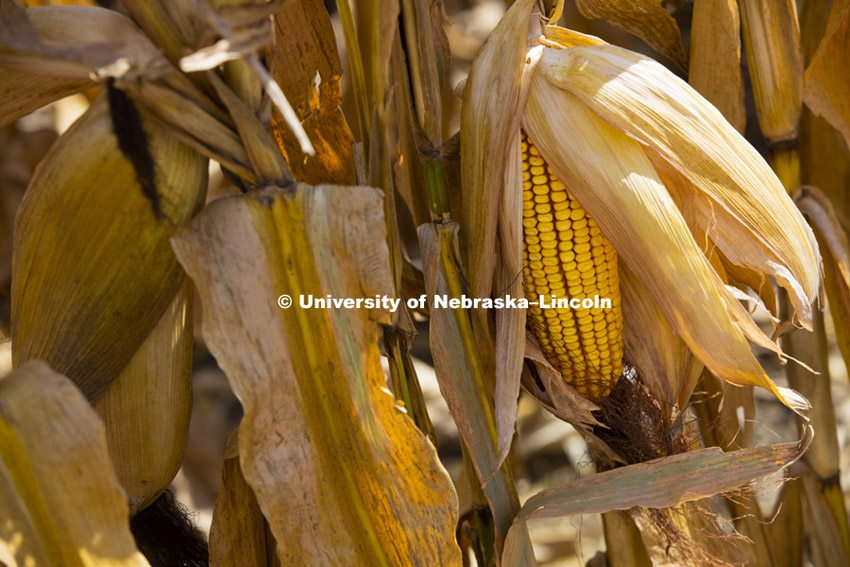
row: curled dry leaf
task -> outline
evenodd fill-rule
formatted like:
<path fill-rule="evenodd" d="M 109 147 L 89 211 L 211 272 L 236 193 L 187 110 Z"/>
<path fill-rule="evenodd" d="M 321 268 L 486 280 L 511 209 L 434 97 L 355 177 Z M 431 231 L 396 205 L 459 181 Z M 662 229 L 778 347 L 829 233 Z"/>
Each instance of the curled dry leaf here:
<path fill-rule="evenodd" d="M 239 429 L 240 467 L 277 539 L 280 562 L 287 565 L 394 566 L 461 565 L 460 552 L 453 538 L 457 516 L 453 487 L 431 444 L 397 405 L 386 389 L 377 346 L 377 323 L 390 321 L 387 309 L 328 309 L 300 307 L 299 296 L 350 298 L 392 295 L 380 191 L 364 187 L 296 185 L 286 189 L 270 188 L 212 202 L 173 242 L 175 253 L 200 290 L 207 342 L 246 412 Z M 294 304 L 288 310 L 277 307 L 280 294 L 289 294 Z"/>
<path fill-rule="evenodd" d="M 453 416 L 463 443 L 468 449 L 478 479 L 482 481 L 483 491 L 489 503 L 495 524 L 496 543 L 499 548 L 503 545 L 511 522 L 519 507 L 508 479 L 499 469 L 501 463 L 493 440 L 497 424 L 489 422 L 481 403 L 491 403 L 479 397 L 476 380 L 484 381 L 479 360 L 470 361 L 465 350 L 460 325 L 468 315 L 465 309 L 452 309 L 431 305 L 429 339 L 436 375 L 441 392 Z M 422 252 L 426 292 L 430 298 L 437 295 L 457 297 L 449 288 L 447 274 L 449 270 L 459 273 L 460 265 L 457 239 L 458 223 L 430 224 L 420 225 L 418 232 L 420 247 Z"/>
<path fill-rule="evenodd" d="M 680 31 L 676 22 L 660 3 L 654 0 L 577 0 L 576 4 L 584 17 L 591 18 L 603 18 L 615 25 L 641 38 L 659 52 L 671 59 L 683 70 L 688 69 L 688 56 L 682 44 Z"/>
<path fill-rule="evenodd" d="M 807 186 L 800 189 L 795 195 L 795 199 L 801 211 L 808 217 L 822 242 L 826 245 L 823 249 L 824 263 L 824 284 L 834 325 L 838 347 L 846 363 L 850 361 L 850 241 L 829 198 L 821 191 L 815 187 Z"/>
<path fill-rule="evenodd" d="M 147 567 L 148 563 L 137 550 L 129 528 L 129 515 L 124 493 L 112 470 L 102 423 L 83 396 L 67 378 L 54 372 L 43 362 L 31 361 L 0 380 L 0 507 L 4 518 L 0 525 L 0 559 L 12 567 L 28 567 L 32 565 L 56 565 L 86 567 Z"/>

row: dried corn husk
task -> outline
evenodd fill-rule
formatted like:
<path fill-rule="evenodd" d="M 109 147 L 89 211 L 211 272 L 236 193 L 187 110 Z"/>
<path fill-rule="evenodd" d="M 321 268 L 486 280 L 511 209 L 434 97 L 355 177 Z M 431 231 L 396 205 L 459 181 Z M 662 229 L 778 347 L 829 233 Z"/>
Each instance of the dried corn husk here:
<path fill-rule="evenodd" d="M 13 362 L 17 365 L 29 359 L 42 359 L 71 378 L 92 401 L 100 397 L 137 351 L 174 298 L 183 274 L 167 241 L 191 217 L 203 201 L 207 180 L 206 160 L 150 123 L 144 124 L 154 175 L 145 188 L 154 186 L 159 215 L 151 196 L 144 195 L 138 172 L 119 148 L 106 95 L 102 97 L 55 143 L 36 172 L 22 202 L 16 221 L 12 292 Z"/>
<path fill-rule="evenodd" d="M 106 425 L 107 442 L 114 469 L 127 495 L 131 515 L 148 506 L 167 488 L 179 469 L 187 441 L 189 420 L 192 407 L 192 303 L 194 289 L 189 279 L 185 277 L 176 296 L 128 364 L 93 406 Z"/>

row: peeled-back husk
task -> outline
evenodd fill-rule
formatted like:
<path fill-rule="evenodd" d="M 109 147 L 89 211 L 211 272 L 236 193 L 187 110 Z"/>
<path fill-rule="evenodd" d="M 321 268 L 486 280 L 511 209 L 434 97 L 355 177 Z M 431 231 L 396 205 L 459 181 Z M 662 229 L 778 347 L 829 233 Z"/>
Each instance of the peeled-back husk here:
<path fill-rule="evenodd" d="M 539 75 L 534 79 L 524 117 L 524 127 L 557 175 L 568 183 L 575 197 L 596 221 L 602 232 L 612 243 L 621 258 L 648 289 L 672 327 L 685 341 L 690 349 L 715 375 L 733 383 L 759 385 L 767 389 L 795 411 L 800 411 L 809 406 L 803 397 L 790 390 L 777 387 L 764 372 L 751 350 L 748 338 L 779 352 L 778 347 L 759 331 L 748 314 L 723 283 L 697 245 L 682 215 L 638 143 L 597 116 L 575 96 L 549 83 L 545 77 Z"/>
<path fill-rule="evenodd" d="M 820 257 L 813 233 L 787 194 L 780 181 L 757 152 L 725 119 L 722 114 L 692 88 L 658 63 L 638 54 L 609 44 L 556 50 L 545 49 L 538 68 L 550 83 L 574 95 L 604 121 L 654 150 L 674 167 L 705 196 L 713 211 L 706 211 L 704 228 L 732 263 L 770 275 L 788 292 L 800 323 L 811 329 L 812 303 L 820 291 Z"/>

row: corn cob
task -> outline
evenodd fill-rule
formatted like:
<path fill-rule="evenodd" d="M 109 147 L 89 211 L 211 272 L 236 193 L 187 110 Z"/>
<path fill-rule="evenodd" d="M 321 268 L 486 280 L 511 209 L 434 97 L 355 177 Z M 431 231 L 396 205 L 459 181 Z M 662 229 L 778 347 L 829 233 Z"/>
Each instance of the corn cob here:
<path fill-rule="evenodd" d="M 526 297 L 533 303 L 528 312 L 529 324 L 550 363 L 561 372 L 565 380 L 585 396 L 599 398 L 609 395 L 623 369 L 622 318 L 616 252 L 593 220 L 558 179 L 524 132 L 522 138 L 523 170 L 523 225 L 524 229 L 523 274 Z M 550 298 L 582 299 L 596 296 L 611 299 L 611 309 L 595 308 L 541 307 L 533 305 L 539 296 L 545 296 L 549 304 L 554 303 Z"/>

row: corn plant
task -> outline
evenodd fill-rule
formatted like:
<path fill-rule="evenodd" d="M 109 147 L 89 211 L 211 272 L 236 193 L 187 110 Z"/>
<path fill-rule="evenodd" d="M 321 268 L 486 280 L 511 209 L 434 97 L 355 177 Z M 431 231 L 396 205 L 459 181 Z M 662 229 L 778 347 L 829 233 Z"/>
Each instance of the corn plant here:
<path fill-rule="evenodd" d="M 456 117 L 447 80 L 453 64 L 441 3 L 434 0 L 339 0 L 332 15 L 319 0 L 123 0 L 117 3 L 0 0 L 0 124 L 11 129 L 65 97 L 85 93 L 85 110 L 39 159 L 14 217 L 10 267 L 8 336 L 12 368 L 0 382 L 0 567 L 239 566 L 537 566 L 534 525 L 541 520 L 600 514 L 606 551 L 583 563 L 613 567 L 661 565 L 837 566 L 850 564 L 850 530 L 841 479 L 840 440 L 828 356 L 831 345 L 850 363 L 850 240 L 847 235 L 850 172 L 849 1 L 699 0 L 662 5 L 648 0 L 514 0 L 478 51 L 457 93 L 463 101 Z M 197 529 L 170 491 L 190 439 L 194 351 L 208 349 L 242 407 L 238 429 L 221 445 L 221 482 L 208 535 Z M 569 424 L 586 445 L 596 472 L 529 492 L 517 448 L 526 440 L 517 427 L 521 399 Z M 461 474 L 449 474 L 414 355 L 417 332 L 425 333 L 436 381 L 459 437 Z M 768 445 L 756 442 L 757 401 L 796 420 L 797 437 Z M 781 477 L 774 510 L 759 503 L 759 480 Z M 588 32 L 602 19 L 625 32 L 607 41 Z M 230 195 L 213 195 L 210 173 L 220 169 Z M 758 128 L 747 125 L 746 97 L 752 96 Z M 345 50 L 341 58 L 332 23 L 336 18 Z M 633 49 L 654 49 L 658 61 Z"/>

